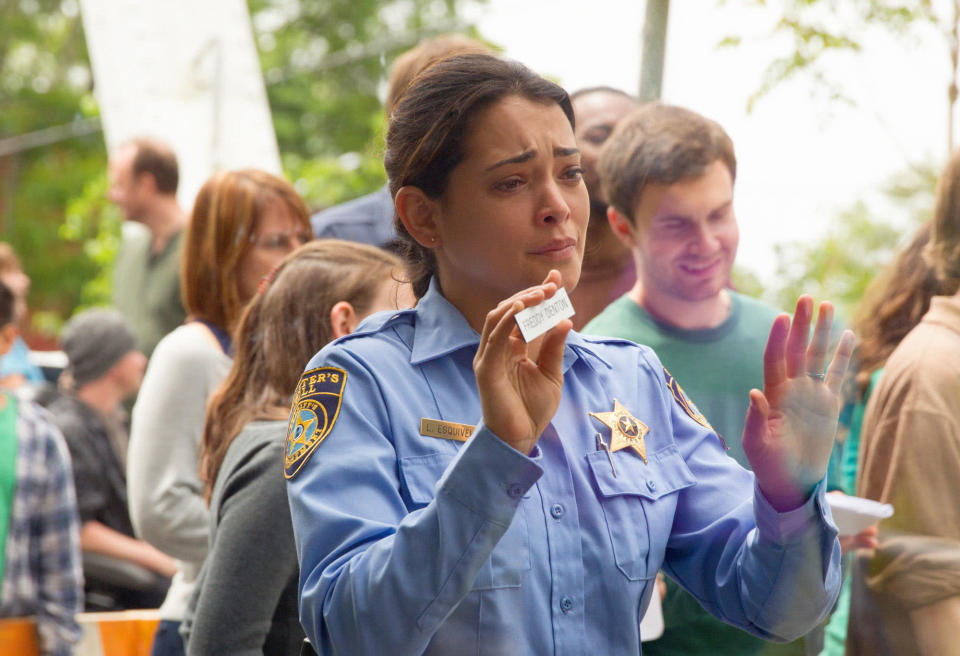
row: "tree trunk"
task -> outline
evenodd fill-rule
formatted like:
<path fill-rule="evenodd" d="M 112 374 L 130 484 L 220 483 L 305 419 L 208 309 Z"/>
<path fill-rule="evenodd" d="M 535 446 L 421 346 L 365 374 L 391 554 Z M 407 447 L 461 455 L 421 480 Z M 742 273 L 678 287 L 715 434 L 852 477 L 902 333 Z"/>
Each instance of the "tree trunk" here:
<path fill-rule="evenodd" d="M 642 52 L 639 97 L 642 102 L 659 100 L 661 96 L 666 44 L 667 26 L 669 7 L 669 0 L 647 0 L 642 39 Z"/>
<path fill-rule="evenodd" d="M 951 75 L 950 83 L 948 89 L 948 137 L 948 159 L 952 154 L 955 146 L 954 127 L 954 115 L 958 93 L 957 79 L 958 69 L 958 48 L 960 48 L 960 0 L 953 0 L 953 21 L 950 41 Z"/>

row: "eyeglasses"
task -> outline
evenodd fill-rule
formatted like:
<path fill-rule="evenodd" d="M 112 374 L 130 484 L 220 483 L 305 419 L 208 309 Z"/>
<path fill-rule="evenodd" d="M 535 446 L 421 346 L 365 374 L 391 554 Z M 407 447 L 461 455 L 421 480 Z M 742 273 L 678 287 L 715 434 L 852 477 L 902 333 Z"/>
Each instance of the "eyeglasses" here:
<path fill-rule="evenodd" d="M 252 236 L 250 240 L 252 244 L 256 247 L 268 250 L 282 250 L 287 251 L 292 250 L 312 240 L 314 235 L 308 231 L 287 231 L 256 236 Z"/>

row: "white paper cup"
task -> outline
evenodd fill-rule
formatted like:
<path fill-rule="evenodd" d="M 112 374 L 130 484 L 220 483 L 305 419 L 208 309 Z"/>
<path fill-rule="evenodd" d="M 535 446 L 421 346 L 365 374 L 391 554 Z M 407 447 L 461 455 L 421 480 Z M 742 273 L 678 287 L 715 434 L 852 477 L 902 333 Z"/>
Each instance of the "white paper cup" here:
<path fill-rule="evenodd" d="M 840 535 L 855 535 L 881 520 L 892 516 L 894 512 L 893 506 L 889 504 L 883 504 L 876 501 L 859 497 L 840 494 L 828 494 L 827 499 L 835 522 L 839 530 Z"/>

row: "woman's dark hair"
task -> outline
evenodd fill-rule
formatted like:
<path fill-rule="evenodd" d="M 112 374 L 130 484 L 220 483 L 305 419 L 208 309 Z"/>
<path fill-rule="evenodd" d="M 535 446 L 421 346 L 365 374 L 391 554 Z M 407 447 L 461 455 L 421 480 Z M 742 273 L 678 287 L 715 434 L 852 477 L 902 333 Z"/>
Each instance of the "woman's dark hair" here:
<path fill-rule="evenodd" d="M 855 355 L 854 373 L 857 389 L 857 400 L 863 400 L 873 372 L 883 367 L 896 346 L 920 321 L 929 309 L 932 297 L 944 293 L 944 285 L 938 278 L 936 269 L 925 256 L 932 234 L 932 224 L 928 221 L 918 229 L 910 241 L 884 270 L 868 287 L 855 314 L 854 328 L 860 340 Z"/>
<path fill-rule="evenodd" d="M 505 97 L 517 96 L 547 105 L 556 103 L 574 126 L 573 109 L 567 92 L 559 86 L 543 78 L 519 63 L 480 54 L 466 54 L 445 59 L 431 66 L 416 76 L 391 114 L 387 133 L 384 163 L 392 196 L 403 186 L 415 186 L 432 198 L 438 198 L 445 191 L 451 172 L 465 158 L 464 147 L 472 119 L 483 110 Z M 422 246 L 410 236 L 397 215 L 395 224 L 403 249 L 409 278 L 417 299 L 423 296 L 436 269 L 436 261 L 432 251 Z"/>

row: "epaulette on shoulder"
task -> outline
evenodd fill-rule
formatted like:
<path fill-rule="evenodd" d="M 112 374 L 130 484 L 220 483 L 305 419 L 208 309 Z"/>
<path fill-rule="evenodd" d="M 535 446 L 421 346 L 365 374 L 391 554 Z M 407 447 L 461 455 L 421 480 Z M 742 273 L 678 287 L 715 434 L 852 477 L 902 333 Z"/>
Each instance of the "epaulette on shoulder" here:
<path fill-rule="evenodd" d="M 333 343 L 337 344 L 361 337 L 377 333 L 393 325 L 406 322 L 412 322 L 415 312 L 413 308 L 397 311 L 392 311 L 388 310 L 375 313 L 363 319 L 356 329 L 351 333 L 336 340 Z"/>
<path fill-rule="evenodd" d="M 618 344 L 623 345 L 636 346 L 636 343 L 624 338 L 610 337 L 595 335 L 588 335 L 580 333 L 580 337 L 585 341 L 596 344 Z"/>
<path fill-rule="evenodd" d="M 619 350 L 619 349 L 638 350 L 645 357 L 651 355 L 655 355 L 652 349 L 648 346 L 643 345 L 624 338 L 595 335 L 587 335 L 579 334 L 583 341 L 597 348 L 597 353 L 602 359 L 605 350 L 608 355 L 612 355 L 608 349 Z"/>

